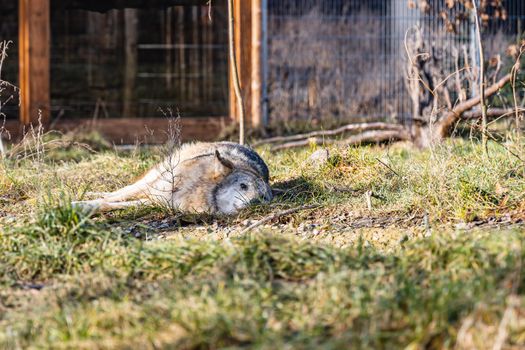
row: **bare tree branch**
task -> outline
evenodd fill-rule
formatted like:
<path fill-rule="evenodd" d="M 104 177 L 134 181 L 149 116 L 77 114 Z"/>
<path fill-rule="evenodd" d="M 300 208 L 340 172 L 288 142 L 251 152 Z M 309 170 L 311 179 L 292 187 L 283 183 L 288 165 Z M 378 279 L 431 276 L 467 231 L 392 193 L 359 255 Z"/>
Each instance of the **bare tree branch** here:
<path fill-rule="evenodd" d="M 518 100 L 516 90 L 516 84 L 517 76 L 519 72 L 520 68 L 520 64 L 522 56 L 525 52 L 525 44 L 522 44 L 519 50 L 519 53 L 513 66 L 511 72 L 511 84 L 513 96 L 515 120 L 516 135 L 518 139 L 518 145 L 520 140 L 520 128 L 521 130 L 520 116 L 518 104 Z"/>
<path fill-rule="evenodd" d="M 477 105 L 481 103 L 481 96 L 477 96 L 463 102 L 459 104 L 455 107 L 448 113 L 436 123 L 436 135 L 442 138 L 446 137 L 451 127 L 460 119 L 462 114 Z M 508 74 L 503 77 L 495 84 L 485 89 L 484 97 L 486 98 L 491 96 L 498 92 L 502 88 L 511 81 L 511 74 Z"/>
<path fill-rule="evenodd" d="M 504 117 L 510 116 L 514 116 L 515 113 L 525 112 L 525 109 L 517 107 L 518 108 L 491 108 L 487 109 L 487 117 L 488 119 Z M 464 113 L 460 118 L 464 120 L 475 119 L 480 119 L 482 116 L 482 110 L 471 110 L 473 111 L 468 111 Z"/>

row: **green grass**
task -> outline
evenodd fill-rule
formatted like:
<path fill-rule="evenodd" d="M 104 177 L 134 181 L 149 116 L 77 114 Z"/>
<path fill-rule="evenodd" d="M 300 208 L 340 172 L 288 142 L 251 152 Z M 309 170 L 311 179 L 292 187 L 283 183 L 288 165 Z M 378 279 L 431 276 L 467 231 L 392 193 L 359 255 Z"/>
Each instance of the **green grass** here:
<path fill-rule="evenodd" d="M 85 191 L 108 191 L 126 184 L 160 158 L 156 150 L 120 154 L 108 148 L 97 151 L 42 150 L 36 155 L 3 160 L 0 172 L 0 348 L 166 348 L 199 349 L 230 348 L 288 349 L 407 348 L 492 348 L 499 331 L 507 347 L 525 347 L 524 269 L 525 163 L 507 150 L 523 158 L 523 147 L 491 145 L 489 158 L 483 157 L 479 144 L 454 140 L 432 150 L 420 151 L 405 145 L 332 149 L 328 163 L 318 167 L 307 164 L 310 149 L 273 154 L 267 149 L 259 150 L 271 168 L 273 186 L 283 191 L 271 206 L 254 207 L 234 217 L 203 217 L 167 212 L 160 208 L 138 208 L 95 216 L 77 211 L 67 203 L 84 196 Z M 313 203 L 319 207 L 284 216 L 245 235 L 238 235 L 248 222 L 259 219 L 275 211 Z M 372 210 L 367 207 L 365 192 L 372 191 Z"/>

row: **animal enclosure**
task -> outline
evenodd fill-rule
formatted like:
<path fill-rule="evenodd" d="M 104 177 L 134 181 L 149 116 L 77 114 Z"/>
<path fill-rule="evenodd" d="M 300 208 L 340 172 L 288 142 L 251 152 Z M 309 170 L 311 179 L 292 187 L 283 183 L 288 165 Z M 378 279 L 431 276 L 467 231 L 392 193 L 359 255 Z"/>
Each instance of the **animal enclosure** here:
<path fill-rule="evenodd" d="M 184 139 L 216 139 L 222 129 L 238 120 L 228 61 L 226 1 L 213 1 L 211 8 L 205 0 L 161 0 L 153 2 L 134 1 L 131 8 L 123 8 L 118 1 L 94 2 L 79 0 L 49 0 L 36 11 L 23 0 L 1 3 L 0 39 L 12 40 L 1 78 L 21 87 L 27 98 L 11 98 L 3 107 L 7 130 L 15 134 L 41 118 L 49 128 L 70 129 L 89 122 L 115 142 L 129 142 L 148 136 L 151 142 L 164 141 L 162 130 L 166 129 L 166 114 L 181 114 Z M 410 126 L 414 118 L 414 87 L 409 78 L 409 57 L 425 51 L 431 54 L 430 74 L 439 81 L 457 71 L 443 84 L 445 105 L 450 110 L 453 104 L 475 94 L 474 83 L 478 77 L 479 65 L 474 37 L 473 18 L 439 0 L 414 1 L 410 0 L 369 1 L 347 0 L 235 1 L 235 42 L 248 124 L 255 127 L 289 120 L 311 121 L 315 126 L 346 122 L 386 120 Z M 525 27 L 525 4 L 518 0 L 505 0 L 506 14 L 483 19 L 483 44 L 488 62 L 489 82 L 512 65 L 512 58 L 505 55 L 505 48 L 522 40 Z M 428 91 L 418 98 L 422 113 L 427 115 L 432 107 Z M 489 102 L 494 107 L 510 106 L 509 96 L 501 93 Z M 3 98 L 17 93 L 2 91 Z M 32 23 L 25 32 L 21 23 Z M 520 101 L 524 96 L 523 88 L 518 90 Z M 149 137 L 151 129 L 157 131 L 156 137 Z M 42 30 L 49 23 L 49 34 Z"/>

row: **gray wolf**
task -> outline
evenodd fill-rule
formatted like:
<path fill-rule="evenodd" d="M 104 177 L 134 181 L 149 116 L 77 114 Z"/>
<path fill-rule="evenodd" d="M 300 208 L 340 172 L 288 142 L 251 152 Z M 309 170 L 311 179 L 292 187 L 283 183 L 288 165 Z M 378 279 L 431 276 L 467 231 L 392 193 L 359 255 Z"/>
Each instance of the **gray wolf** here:
<path fill-rule="evenodd" d="M 199 142 L 183 145 L 150 170 L 138 181 L 119 190 L 109 193 L 102 193 L 100 198 L 94 200 L 73 202 L 73 205 L 94 211 L 109 211 L 139 205 L 162 205 L 179 211 L 186 212 L 218 214 L 233 214 L 250 205 L 257 203 L 266 203 L 272 201 L 272 191 L 269 184 L 269 170 L 262 158 L 251 148 L 230 142 L 203 143 Z"/>

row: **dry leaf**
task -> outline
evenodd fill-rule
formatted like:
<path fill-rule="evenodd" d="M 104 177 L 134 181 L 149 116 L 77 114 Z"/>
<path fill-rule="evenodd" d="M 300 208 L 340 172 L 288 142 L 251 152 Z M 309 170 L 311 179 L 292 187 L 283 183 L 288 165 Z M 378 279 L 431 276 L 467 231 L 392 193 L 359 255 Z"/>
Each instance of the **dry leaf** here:
<path fill-rule="evenodd" d="M 495 193 L 499 196 L 500 196 L 507 193 L 508 191 L 508 189 L 504 187 L 498 182 L 495 186 Z"/>

